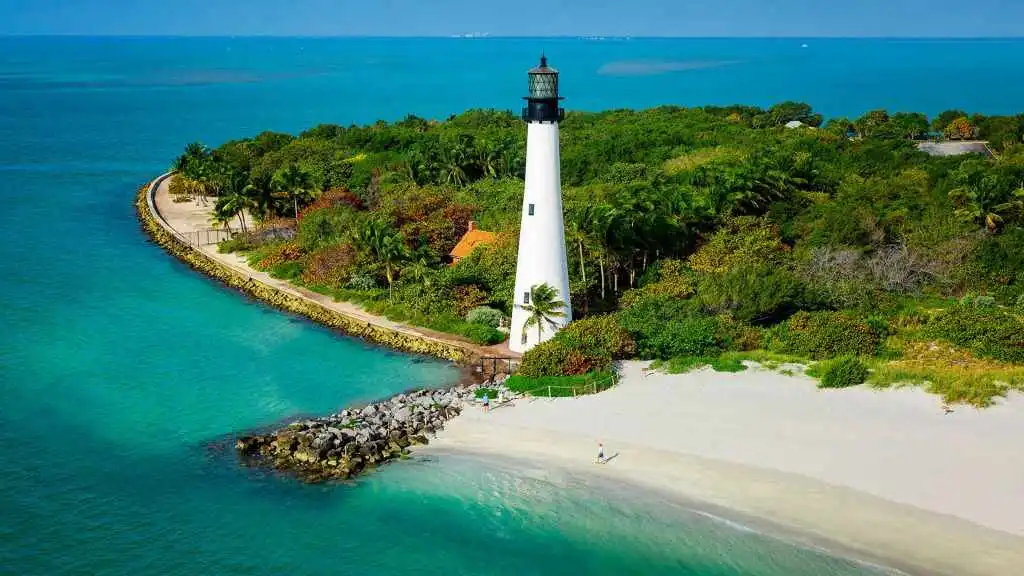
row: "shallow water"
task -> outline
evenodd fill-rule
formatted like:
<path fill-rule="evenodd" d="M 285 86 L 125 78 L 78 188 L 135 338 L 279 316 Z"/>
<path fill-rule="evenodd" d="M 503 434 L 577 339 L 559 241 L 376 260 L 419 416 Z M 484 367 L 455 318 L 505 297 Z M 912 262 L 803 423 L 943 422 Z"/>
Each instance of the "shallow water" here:
<path fill-rule="evenodd" d="M 146 241 L 135 220 L 131 199 L 139 184 L 163 171 L 187 140 L 215 143 L 269 129 L 297 131 L 320 122 L 363 122 L 415 113 L 435 117 L 479 106 L 518 107 L 526 69 L 543 48 L 562 71 L 568 106 L 584 109 L 805 99 L 828 114 L 854 114 L 878 106 L 933 112 L 954 105 L 987 112 L 1011 112 L 1024 98 L 1022 42 L 813 41 L 803 50 L 798 40 L 659 40 L 597 43 L 572 40 L 356 40 L 260 39 L 132 40 L 1 38 L 0 48 L 0 262 L 4 267 L 0 280 L 0 572 L 122 574 L 439 573 L 491 574 L 638 573 L 781 575 L 862 574 L 869 569 L 726 525 L 647 495 L 623 495 L 624 488 L 594 487 L 466 458 L 395 464 L 350 486 L 307 486 L 238 467 L 226 446 L 231 434 L 303 413 L 318 413 L 418 386 L 443 385 L 458 376 L 452 366 L 370 347 L 253 303 L 191 272 Z M 950 92 L 948 78 L 971 77 Z"/>

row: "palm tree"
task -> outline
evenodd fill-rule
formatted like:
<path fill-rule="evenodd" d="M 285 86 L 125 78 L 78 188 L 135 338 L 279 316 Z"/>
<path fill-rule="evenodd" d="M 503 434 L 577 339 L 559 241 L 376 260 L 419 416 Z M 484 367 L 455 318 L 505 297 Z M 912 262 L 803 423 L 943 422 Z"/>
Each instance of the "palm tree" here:
<path fill-rule="evenodd" d="M 501 149 L 496 143 L 489 139 L 483 138 L 475 139 L 473 151 L 478 169 L 484 177 L 493 178 L 497 178 L 500 169 L 499 162 L 501 158 Z"/>
<path fill-rule="evenodd" d="M 590 206 L 586 206 L 574 214 L 570 219 L 566 230 L 567 234 L 567 240 L 577 246 L 580 265 L 580 272 L 582 281 L 585 286 L 586 283 L 586 271 L 584 257 L 584 244 L 589 241 L 589 235 L 586 228 L 590 215 Z"/>
<path fill-rule="evenodd" d="M 187 145 L 183 154 L 176 159 L 173 168 L 182 175 L 190 179 L 197 179 L 199 175 L 198 170 L 210 159 L 210 152 L 205 146 L 198 142 L 194 142 Z"/>
<path fill-rule="evenodd" d="M 309 174 L 294 163 L 277 171 L 273 176 L 272 185 L 275 190 L 291 200 L 293 204 L 294 214 L 297 220 L 299 214 L 298 205 L 300 200 L 307 201 L 315 195 L 316 191 Z"/>
<path fill-rule="evenodd" d="M 406 278 L 411 282 L 427 287 L 431 286 L 432 282 L 433 271 L 425 259 L 420 259 L 412 260 L 407 266 L 402 269 L 402 276 L 403 282 Z"/>
<path fill-rule="evenodd" d="M 210 221 L 213 225 L 215 229 L 219 227 L 230 235 L 231 231 L 230 221 L 236 215 L 229 214 L 223 210 L 217 210 L 215 206 L 215 210 L 210 214 Z"/>
<path fill-rule="evenodd" d="M 441 148 L 440 161 L 442 171 L 443 181 L 442 183 L 454 186 L 461 186 L 468 181 L 468 177 L 466 173 L 465 168 L 469 162 L 467 158 L 467 151 L 463 141 L 444 143 Z"/>
<path fill-rule="evenodd" d="M 356 234 L 356 239 L 362 249 L 380 264 L 384 269 L 389 289 L 389 298 L 391 297 L 395 273 L 404 262 L 408 261 L 410 254 L 405 242 L 404 235 L 394 230 L 387 224 L 378 220 L 370 220 Z"/>
<path fill-rule="evenodd" d="M 253 176 L 249 183 L 245 185 L 243 192 L 254 201 L 253 215 L 264 221 L 276 212 L 276 205 L 272 178 L 264 174 L 261 174 Z"/>
<path fill-rule="evenodd" d="M 566 306 L 564 302 L 560 300 L 558 292 L 548 283 L 532 286 L 530 290 L 530 304 L 524 304 L 519 306 L 529 314 L 523 328 L 537 326 L 538 332 L 538 343 L 541 339 L 544 325 L 554 328 L 558 326 L 556 319 L 566 316 L 562 310 Z"/>
<path fill-rule="evenodd" d="M 237 216 L 239 220 L 241 229 L 243 233 L 247 232 L 247 227 L 245 213 L 255 208 L 255 203 L 252 198 L 246 195 L 243 190 L 236 189 L 232 189 L 221 195 L 216 202 L 214 210 L 214 220 L 223 223 L 225 219 L 229 220 L 231 218 Z"/>

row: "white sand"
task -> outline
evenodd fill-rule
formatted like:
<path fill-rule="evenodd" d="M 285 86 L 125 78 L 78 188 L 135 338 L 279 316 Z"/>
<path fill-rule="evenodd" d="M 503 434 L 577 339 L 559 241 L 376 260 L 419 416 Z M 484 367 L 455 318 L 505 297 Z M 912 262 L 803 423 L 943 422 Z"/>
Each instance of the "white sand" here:
<path fill-rule="evenodd" d="M 419 453 L 472 452 L 528 459 L 543 466 L 564 468 L 584 475 L 601 474 L 705 502 L 765 520 L 787 534 L 838 543 L 839 547 L 917 573 L 961 575 L 1024 575 L 1024 398 L 1019 397 L 982 411 L 960 405 L 945 415 L 939 398 L 915 388 L 880 391 L 866 389 L 818 390 L 810 378 L 787 376 L 759 369 L 733 374 L 702 371 L 685 375 L 642 374 L 645 363 L 627 362 L 620 385 L 602 394 L 575 399 L 527 400 L 486 413 L 472 408 L 451 423 L 438 439 Z M 605 465 L 594 464 L 598 441 L 604 442 L 606 455 L 618 455 Z"/>

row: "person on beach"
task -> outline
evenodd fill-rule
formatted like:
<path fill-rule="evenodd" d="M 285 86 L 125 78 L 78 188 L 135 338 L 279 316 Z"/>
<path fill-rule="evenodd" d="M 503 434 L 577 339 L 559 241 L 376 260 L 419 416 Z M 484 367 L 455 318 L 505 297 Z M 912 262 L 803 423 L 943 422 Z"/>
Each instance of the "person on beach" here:
<path fill-rule="evenodd" d="M 483 396 L 483 406 L 485 410 L 485 412 L 489 412 L 489 397 L 487 393 L 485 392 Z"/>
<path fill-rule="evenodd" d="M 599 443 L 598 453 L 597 458 L 597 463 L 604 463 L 605 459 L 603 443 Z"/>

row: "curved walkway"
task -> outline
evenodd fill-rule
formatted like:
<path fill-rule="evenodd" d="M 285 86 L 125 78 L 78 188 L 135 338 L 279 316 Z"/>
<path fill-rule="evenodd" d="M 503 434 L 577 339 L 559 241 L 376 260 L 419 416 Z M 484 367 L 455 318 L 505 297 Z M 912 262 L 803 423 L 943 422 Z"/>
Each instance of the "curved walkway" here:
<path fill-rule="evenodd" d="M 298 297 L 357 321 L 426 341 L 440 342 L 463 349 L 472 357 L 516 357 L 520 356 L 508 350 L 507 343 L 491 346 L 480 346 L 460 337 L 393 321 L 370 313 L 355 304 L 335 300 L 330 297 L 273 277 L 266 273 L 252 268 L 244 258 L 234 253 L 219 253 L 215 244 L 200 246 L 190 244 L 192 249 L 250 279 L 278 291 Z M 210 229 L 210 218 L 213 207 L 212 202 L 205 205 L 198 201 L 180 203 L 172 201 L 169 192 L 169 183 L 174 174 L 168 173 L 157 178 L 150 186 L 147 200 L 157 222 L 169 232 L 186 243 L 185 234 Z"/>

